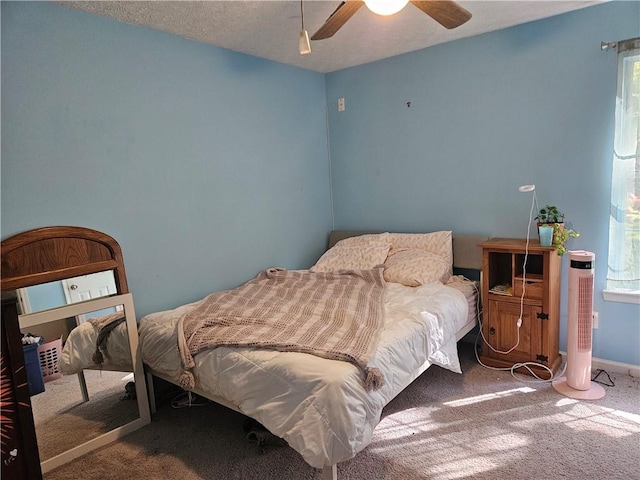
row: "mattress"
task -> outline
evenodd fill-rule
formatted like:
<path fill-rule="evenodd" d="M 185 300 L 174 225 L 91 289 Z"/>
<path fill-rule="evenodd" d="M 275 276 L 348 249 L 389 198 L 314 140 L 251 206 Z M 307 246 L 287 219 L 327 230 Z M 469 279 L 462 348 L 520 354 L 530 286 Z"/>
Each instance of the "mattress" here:
<path fill-rule="evenodd" d="M 466 298 L 468 308 L 467 323 L 477 323 L 479 311 L 481 310 L 480 303 L 480 283 L 475 281 L 470 280 L 460 275 L 455 275 L 450 278 L 446 285 L 460 291 Z"/>
<path fill-rule="evenodd" d="M 470 284 L 456 281 L 456 285 L 428 284 L 415 288 L 393 283 L 388 283 L 385 298 L 385 325 L 376 352 L 369 365 L 380 368 L 385 378 L 385 385 L 378 390 L 365 391 L 359 369 L 350 363 L 320 358 L 310 354 L 245 348 L 218 347 L 195 355 L 196 366 L 193 370 L 198 392 L 210 398 L 223 398 L 226 404 L 257 420 L 274 434 L 284 439 L 313 467 L 322 468 L 351 458 L 370 443 L 374 428 L 378 424 L 383 407 L 416 377 L 416 373 L 433 364 L 460 373 L 456 342 L 456 333 L 469 323 L 469 297 L 476 292 Z M 156 374 L 177 384 L 182 370 L 177 347 L 177 325 L 179 317 L 197 306 L 196 302 L 172 310 L 150 314 L 141 319 L 139 327 L 140 352 L 144 363 Z"/>

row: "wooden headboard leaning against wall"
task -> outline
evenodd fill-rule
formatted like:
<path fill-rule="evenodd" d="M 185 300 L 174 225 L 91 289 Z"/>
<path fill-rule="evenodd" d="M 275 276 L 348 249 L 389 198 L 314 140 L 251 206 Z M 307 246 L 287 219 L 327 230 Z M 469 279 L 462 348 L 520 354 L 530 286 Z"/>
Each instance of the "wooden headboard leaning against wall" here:
<path fill-rule="evenodd" d="M 462 274 L 468 274 L 470 270 L 478 274 L 473 276 L 472 280 L 479 280 L 479 273 L 482 269 L 482 251 L 477 245 L 487 240 L 488 236 L 470 235 L 459 235 L 453 234 L 453 266 L 456 271 Z M 330 248 L 342 239 L 365 234 L 382 233 L 374 231 L 355 231 L 335 230 L 330 233 L 329 237 L 328 248 Z"/>
<path fill-rule="evenodd" d="M 121 248 L 115 239 L 101 232 L 83 227 L 53 226 L 40 228 L 21 233 L 2 241 L 1 254 L 1 290 L 4 292 L 30 286 L 99 272 L 113 270 L 116 287 L 119 294 L 129 293 Z"/>

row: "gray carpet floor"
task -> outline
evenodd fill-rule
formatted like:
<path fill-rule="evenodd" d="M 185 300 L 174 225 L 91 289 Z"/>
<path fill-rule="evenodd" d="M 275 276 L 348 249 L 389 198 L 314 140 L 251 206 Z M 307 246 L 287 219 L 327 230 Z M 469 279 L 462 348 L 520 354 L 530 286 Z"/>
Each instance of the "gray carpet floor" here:
<path fill-rule="evenodd" d="M 77 375 L 65 376 L 45 383 L 45 391 L 31 398 L 35 426 L 41 462 L 65 451 L 101 435 L 117 427 L 139 418 L 136 400 L 123 400 L 126 382 L 130 379 L 126 372 L 87 370 L 85 376 L 90 401 L 84 403 Z"/>
<path fill-rule="evenodd" d="M 610 374 L 615 386 L 606 386 L 606 397 L 596 401 L 577 401 L 560 395 L 547 383 L 530 383 L 530 378 L 486 369 L 477 364 L 471 344 L 461 344 L 462 376 L 433 366 L 387 406 L 370 445 L 352 459 L 338 465 L 338 479 L 343 480 L 378 479 L 401 480 L 430 479 L 434 480 L 485 479 L 640 479 L 640 380 L 627 375 Z M 170 407 L 175 390 L 160 388 L 158 411 L 150 424 L 120 440 L 46 474 L 44 480 L 81 479 L 260 479 L 287 480 L 320 479 L 320 472 L 308 466 L 296 452 L 288 447 L 268 447 L 263 451 L 245 438 L 242 415 L 210 402 L 203 406 L 177 409 Z"/>

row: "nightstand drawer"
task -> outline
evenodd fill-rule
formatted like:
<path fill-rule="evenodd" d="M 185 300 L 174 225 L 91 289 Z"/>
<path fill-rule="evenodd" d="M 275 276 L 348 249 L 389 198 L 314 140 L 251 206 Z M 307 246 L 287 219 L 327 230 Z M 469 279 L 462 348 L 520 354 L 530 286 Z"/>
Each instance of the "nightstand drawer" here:
<path fill-rule="evenodd" d="M 524 287 L 525 294 L 525 298 L 534 299 L 543 299 L 543 283 L 538 280 L 529 280 L 527 277 Z M 523 283 L 522 278 L 515 278 L 514 296 L 519 298 L 522 297 L 523 291 Z"/>

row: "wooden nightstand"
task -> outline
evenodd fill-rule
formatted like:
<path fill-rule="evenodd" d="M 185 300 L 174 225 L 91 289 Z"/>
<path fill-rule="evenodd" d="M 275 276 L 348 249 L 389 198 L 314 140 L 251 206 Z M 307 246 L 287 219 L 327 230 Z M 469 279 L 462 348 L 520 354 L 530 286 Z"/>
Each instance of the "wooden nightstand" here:
<path fill-rule="evenodd" d="M 554 247 L 542 247 L 537 240 L 531 240 L 527 251 L 525 239 L 494 238 L 478 245 L 483 250 L 482 291 L 483 315 L 482 330 L 484 337 L 495 350 L 508 353 L 498 353 L 482 342 L 481 363 L 495 367 L 509 367 L 518 362 L 535 362 L 546 366 L 555 372 L 561 363 L 562 358 L 559 353 L 559 315 L 561 272 L 561 258 L 557 254 Z M 549 378 L 549 372 L 540 366 L 530 366 L 532 370 L 543 379 Z M 521 317 L 522 323 L 518 329 L 518 321 Z M 518 372 L 527 372 L 523 367 Z"/>

